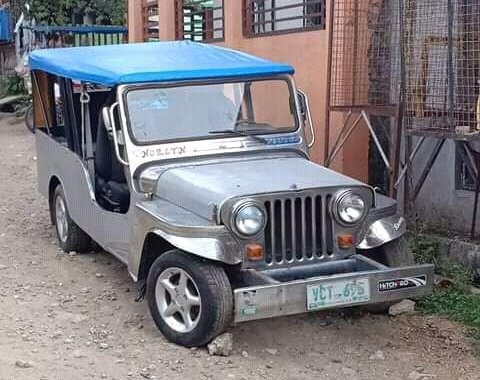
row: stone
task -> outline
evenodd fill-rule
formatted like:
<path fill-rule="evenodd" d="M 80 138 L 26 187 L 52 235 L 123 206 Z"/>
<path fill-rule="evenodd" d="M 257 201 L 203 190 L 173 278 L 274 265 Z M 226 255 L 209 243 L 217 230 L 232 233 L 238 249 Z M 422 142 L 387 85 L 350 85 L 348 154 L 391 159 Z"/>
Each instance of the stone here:
<path fill-rule="evenodd" d="M 471 288 L 471 293 L 476 295 L 480 295 L 480 288 L 473 286 Z"/>
<path fill-rule="evenodd" d="M 275 355 L 279 352 L 278 351 L 277 349 L 268 348 L 264 350 L 266 351 L 265 352 L 269 353 L 271 355 Z"/>
<path fill-rule="evenodd" d="M 99 344 L 99 348 L 103 350 L 105 350 L 109 348 L 109 345 L 106 343 L 103 342 Z"/>
<path fill-rule="evenodd" d="M 146 367 L 145 367 L 141 369 L 139 373 L 143 378 L 147 379 L 151 379 L 151 375 L 149 369 Z"/>
<path fill-rule="evenodd" d="M 8 266 L 1 264 L 0 265 L 0 270 L 4 270 L 8 269 Z"/>
<path fill-rule="evenodd" d="M 31 362 L 22 360 L 18 360 L 15 362 L 15 366 L 19 368 L 23 368 L 24 369 L 33 367 L 33 364 Z"/>
<path fill-rule="evenodd" d="M 372 360 L 385 360 L 385 356 L 382 350 L 377 350 L 374 354 L 370 355 L 369 359 Z"/>
<path fill-rule="evenodd" d="M 356 375 L 356 371 L 351 368 L 345 367 L 344 368 L 343 366 L 342 371 L 350 380 L 351 377 Z"/>
<path fill-rule="evenodd" d="M 390 307 L 388 312 L 390 316 L 395 316 L 393 317 L 403 314 L 410 314 L 414 312 L 416 303 L 415 302 L 411 300 L 405 299 L 391 306 Z"/>
<path fill-rule="evenodd" d="M 76 314 L 65 312 L 57 312 L 56 319 L 57 319 L 61 321 L 69 322 L 75 324 L 81 323 L 82 322 L 88 319 L 87 317 L 80 314 Z"/>
<path fill-rule="evenodd" d="M 248 356 L 249 356 L 247 351 L 242 351 L 242 355 L 244 358 L 248 358 Z"/>
<path fill-rule="evenodd" d="M 63 331 L 59 330 L 55 330 L 51 336 L 52 339 L 57 339 L 63 335 Z"/>
<path fill-rule="evenodd" d="M 228 357 L 231 353 L 233 349 L 233 335 L 230 333 L 226 333 L 219 336 L 212 341 L 207 347 L 209 354 L 213 356 L 223 356 Z"/>
<path fill-rule="evenodd" d="M 415 370 L 411 372 L 410 372 L 408 376 L 408 380 L 427 380 L 432 379 L 436 377 L 435 375 L 418 372 L 419 371 Z"/>
<path fill-rule="evenodd" d="M 86 357 L 86 355 L 80 350 L 74 350 L 72 353 L 72 357 L 77 359 Z"/>

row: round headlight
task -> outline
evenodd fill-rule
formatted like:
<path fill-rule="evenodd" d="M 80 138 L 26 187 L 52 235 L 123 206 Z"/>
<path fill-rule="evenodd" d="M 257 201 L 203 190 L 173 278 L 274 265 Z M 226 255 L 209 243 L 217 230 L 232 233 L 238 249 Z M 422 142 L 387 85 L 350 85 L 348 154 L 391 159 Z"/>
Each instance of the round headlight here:
<path fill-rule="evenodd" d="M 348 192 L 341 195 L 338 199 L 336 205 L 336 213 L 341 223 L 350 224 L 348 225 L 354 224 L 358 222 L 365 216 L 366 210 L 365 200 L 358 194 Z"/>
<path fill-rule="evenodd" d="M 261 208 L 255 205 L 247 204 L 248 205 L 241 206 L 236 212 L 234 219 L 235 228 L 240 234 L 248 236 L 252 236 L 258 234 L 265 226 L 265 217 L 264 213 Z"/>

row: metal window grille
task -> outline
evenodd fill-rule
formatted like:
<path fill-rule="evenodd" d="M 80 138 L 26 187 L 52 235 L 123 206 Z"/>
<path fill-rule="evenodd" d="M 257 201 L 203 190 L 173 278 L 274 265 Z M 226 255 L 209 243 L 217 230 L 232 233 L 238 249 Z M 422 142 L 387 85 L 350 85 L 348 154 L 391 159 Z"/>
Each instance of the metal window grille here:
<path fill-rule="evenodd" d="M 479 99 L 480 59 L 480 3 L 476 0 L 425 0 L 420 2 L 407 1 L 405 9 L 405 56 L 406 80 L 405 113 L 408 129 L 430 131 L 434 133 L 462 133 L 473 132 L 480 129 L 480 103 Z"/>
<path fill-rule="evenodd" d="M 445 139 L 453 139 L 459 146 L 467 141 L 480 140 L 480 1 L 473 0 L 330 0 L 333 8 L 332 14 L 331 35 L 329 103 L 330 111 L 357 111 L 364 110 L 374 115 L 397 116 L 397 131 L 403 129 L 408 136 L 415 135 L 422 137 L 421 142 L 428 136 L 439 139 L 412 194 L 418 194 L 440 150 Z M 456 164 L 457 188 L 471 189 L 475 178 L 470 164 L 460 154 Z M 400 151 L 400 134 L 391 137 L 393 152 Z M 411 143 L 406 156 L 414 157 L 421 145 L 417 145 L 411 153 Z M 393 167 L 398 167 L 399 157 L 395 152 Z"/>
<path fill-rule="evenodd" d="M 458 190 L 475 191 L 476 180 L 475 175 L 467 164 L 463 158 L 459 153 L 459 148 L 457 148 L 455 156 L 455 174 L 456 178 L 455 179 L 456 189 Z"/>
<path fill-rule="evenodd" d="M 180 40 L 182 39 L 203 42 L 223 41 L 224 37 L 224 0 L 176 0 L 176 37 Z"/>
<path fill-rule="evenodd" d="M 457 189 L 475 190 L 475 174 L 468 159 L 461 155 L 462 143 L 479 139 L 480 120 L 480 3 L 476 0 L 425 0 L 421 2 L 407 1 L 405 5 L 405 101 L 405 128 L 409 133 L 440 138 L 451 138 L 456 141 L 455 180 Z"/>
<path fill-rule="evenodd" d="M 333 5 L 333 14 L 331 54 L 331 81 L 330 108 L 335 110 L 348 109 L 376 109 L 376 113 L 383 114 L 391 114 L 394 107 L 398 104 L 400 89 L 400 43 L 399 0 L 385 0 L 381 1 L 373 0 L 334 0 Z"/>
<path fill-rule="evenodd" d="M 326 25 L 326 0 L 244 0 L 244 33 L 246 37 L 252 37 L 279 34 L 324 29 Z"/>
<path fill-rule="evenodd" d="M 159 15 L 158 4 L 157 0 L 141 0 L 143 1 L 142 5 L 144 21 L 144 41 L 159 41 Z"/>

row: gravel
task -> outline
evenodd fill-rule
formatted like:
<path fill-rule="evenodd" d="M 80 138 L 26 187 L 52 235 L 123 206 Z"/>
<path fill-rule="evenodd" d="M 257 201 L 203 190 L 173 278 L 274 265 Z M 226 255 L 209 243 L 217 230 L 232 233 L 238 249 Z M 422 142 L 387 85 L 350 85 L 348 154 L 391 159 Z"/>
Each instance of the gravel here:
<path fill-rule="evenodd" d="M 176 380 L 192 379 L 281 380 L 332 379 L 378 380 L 407 379 L 412 372 L 435 376 L 435 380 L 478 380 L 480 364 L 472 355 L 469 344 L 460 326 L 440 318 L 417 315 L 401 315 L 395 318 L 366 314 L 358 311 L 342 310 L 256 321 L 232 327 L 228 332 L 233 334 L 234 342 L 230 356 L 210 356 L 206 348 L 191 350 L 167 342 L 154 325 L 145 302 L 135 302 L 136 286 L 130 278 L 126 267 L 106 253 L 65 255 L 59 249 L 49 219 L 47 201 L 36 192 L 36 170 L 34 138 L 23 125 L 0 121 L 0 276 L 0 380 L 115 379 L 141 380 L 146 378 Z M 384 360 L 370 360 L 370 356 L 380 350 L 384 353 Z M 100 349 L 101 343 L 107 344 L 109 349 Z M 52 340 L 58 331 L 63 333 Z"/>

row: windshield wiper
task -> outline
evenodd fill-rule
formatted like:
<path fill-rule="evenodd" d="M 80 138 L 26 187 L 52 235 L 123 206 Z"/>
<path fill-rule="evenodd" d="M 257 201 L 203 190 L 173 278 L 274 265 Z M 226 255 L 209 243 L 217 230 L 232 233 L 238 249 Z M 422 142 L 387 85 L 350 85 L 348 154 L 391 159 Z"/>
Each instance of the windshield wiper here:
<path fill-rule="evenodd" d="M 267 140 L 259 136 L 254 135 L 244 131 L 240 131 L 231 129 L 227 129 L 225 130 L 220 130 L 210 131 L 209 134 L 232 134 L 232 135 L 248 137 L 254 140 L 262 143 L 265 144 L 267 143 Z"/>

